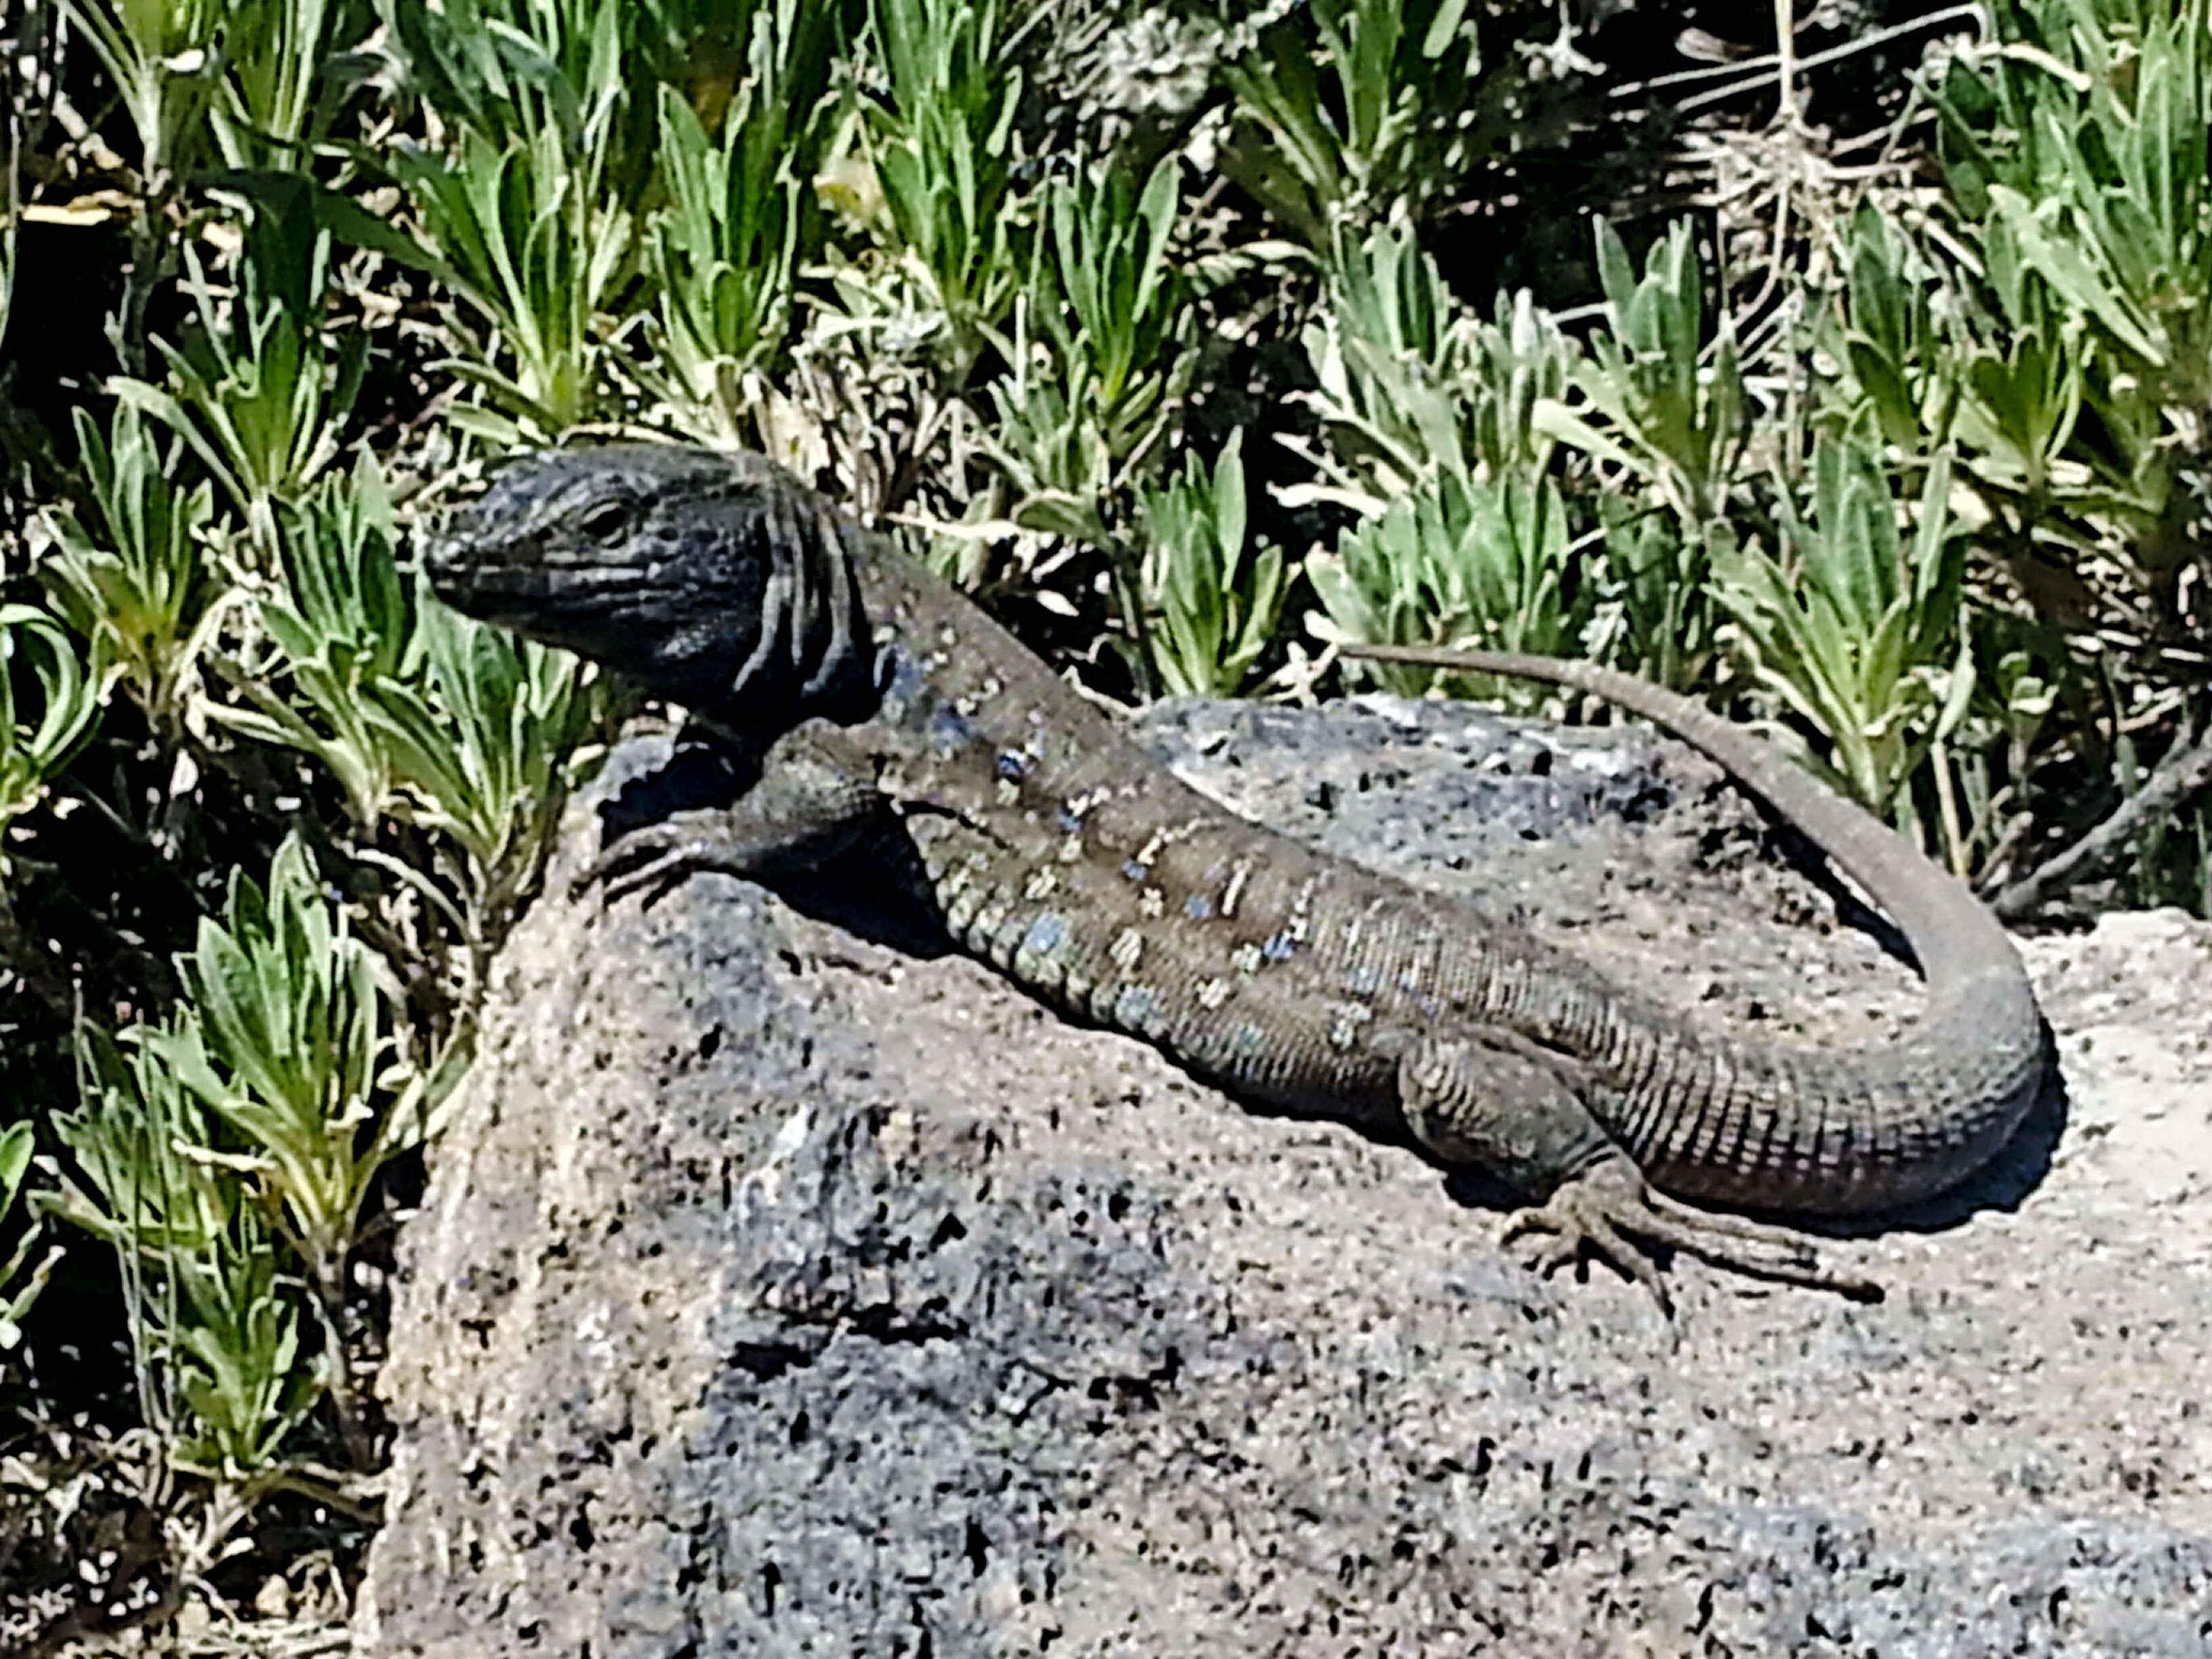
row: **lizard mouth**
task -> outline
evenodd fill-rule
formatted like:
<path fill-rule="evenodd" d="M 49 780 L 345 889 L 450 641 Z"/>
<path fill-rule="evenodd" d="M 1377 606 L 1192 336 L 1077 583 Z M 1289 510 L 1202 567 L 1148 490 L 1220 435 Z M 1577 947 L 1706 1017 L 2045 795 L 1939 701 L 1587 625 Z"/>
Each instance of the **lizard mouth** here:
<path fill-rule="evenodd" d="M 526 565 L 489 562 L 469 553 L 473 544 L 463 522 L 425 545 L 422 565 L 439 598 L 454 609 L 482 621 L 511 626 L 527 619 L 544 598 L 548 584 L 544 569 Z"/>

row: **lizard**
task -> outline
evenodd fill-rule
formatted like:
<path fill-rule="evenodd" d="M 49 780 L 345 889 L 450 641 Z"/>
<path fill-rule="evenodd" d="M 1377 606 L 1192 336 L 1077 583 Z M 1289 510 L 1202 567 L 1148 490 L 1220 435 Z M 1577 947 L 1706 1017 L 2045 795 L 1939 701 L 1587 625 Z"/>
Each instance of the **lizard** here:
<path fill-rule="evenodd" d="M 1856 880 L 1904 933 L 1928 986 L 1915 1026 L 1888 1039 L 1826 1048 L 1751 1040 L 1694 1024 L 1470 898 L 1428 892 L 1236 816 L 1173 776 L 1088 700 L 936 573 L 763 457 L 663 444 L 538 451 L 510 462 L 423 544 L 422 565 L 437 595 L 467 615 L 585 657 L 691 716 L 744 785 L 734 802 L 634 828 L 605 851 L 594 872 L 720 869 L 768 880 L 853 850 L 908 869 L 952 941 L 1059 1012 L 1148 1042 L 1190 1073 L 1250 1103 L 1411 1139 L 1447 1166 L 1476 1165 L 1532 1200 L 1506 1224 L 1546 1270 L 1598 1256 L 1669 1301 L 1660 1262 L 1679 1250 L 1735 1270 L 1869 1297 L 1878 1288 L 1823 1263 L 1803 1232 L 1729 1211 L 1836 1217 L 1890 1209 L 1963 1182 L 2007 1142 L 2043 1085 L 2046 1032 L 2021 958 L 1998 921 L 1963 883 L 1750 733 L 1651 684 L 1596 666 L 1492 653 L 1449 663 L 1589 690 L 1703 749 Z"/>

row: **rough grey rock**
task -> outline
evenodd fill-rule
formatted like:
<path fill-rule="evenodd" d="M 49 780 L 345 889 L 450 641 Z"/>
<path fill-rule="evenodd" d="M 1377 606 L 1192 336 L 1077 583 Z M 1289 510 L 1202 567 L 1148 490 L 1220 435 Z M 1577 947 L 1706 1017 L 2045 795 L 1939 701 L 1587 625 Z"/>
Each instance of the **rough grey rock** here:
<path fill-rule="evenodd" d="M 842 872 L 784 897 L 716 876 L 612 904 L 541 902 L 505 952 L 480 1061 L 438 1150 L 426 1212 L 410 1225 L 385 1389 L 399 1430 L 392 1490 L 356 1628 L 364 1656 L 1115 1656 L 2200 1655 L 2212 1650 L 2212 927 L 2165 914 L 2029 945 L 2065 1065 L 2069 1094 L 1967 1199 L 1828 1247 L 1887 1281 L 1873 1307 L 1676 1265 L 1679 1340 L 1633 1285 L 1535 1278 L 1495 1243 L 1501 1194 L 1340 1127 L 1249 1115 L 1128 1039 L 1061 1024 L 973 962 L 939 953 Z M 1638 732 L 1560 732 L 1467 710 L 1377 700 L 1315 711 L 1188 704 L 1154 712 L 1148 739 L 1202 788 L 1334 849 L 1516 914 L 1697 1012 L 1833 1039 L 1910 1018 L 1914 980 L 1775 854 L 1757 818 L 1703 761 Z"/>

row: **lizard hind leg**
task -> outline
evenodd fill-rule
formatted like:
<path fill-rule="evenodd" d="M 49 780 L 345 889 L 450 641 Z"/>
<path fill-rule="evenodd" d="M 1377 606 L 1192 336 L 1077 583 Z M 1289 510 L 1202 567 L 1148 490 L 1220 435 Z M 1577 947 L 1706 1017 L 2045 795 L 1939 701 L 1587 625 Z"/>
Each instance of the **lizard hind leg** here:
<path fill-rule="evenodd" d="M 1399 1062 L 1401 1109 L 1414 1137 L 1447 1163 L 1482 1167 L 1522 1191 L 1548 1194 L 1547 1200 L 1510 1217 L 1503 1238 L 1535 1237 L 1534 1264 L 1547 1273 L 1595 1255 L 1647 1288 L 1665 1310 L 1672 1303 L 1651 1249 L 1675 1249 L 1750 1275 L 1831 1290 L 1863 1299 L 1880 1293 L 1870 1283 L 1824 1268 L 1803 1236 L 1737 1218 L 1700 1211 L 1651 1190 L 1630 1156 L 1612 1140 L 1583 1103 L 1581 1070 L 1572 1060 L 1505 1029 L 1485 1027 L 1450 1036 L 1425 1035 L 1413 1042 Z"/>

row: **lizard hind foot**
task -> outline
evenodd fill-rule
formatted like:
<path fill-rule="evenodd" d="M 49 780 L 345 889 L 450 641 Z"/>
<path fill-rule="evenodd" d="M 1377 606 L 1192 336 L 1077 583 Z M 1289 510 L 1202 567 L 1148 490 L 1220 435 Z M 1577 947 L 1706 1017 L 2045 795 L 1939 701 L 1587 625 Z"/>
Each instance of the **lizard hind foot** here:
<path fill-rule="evenodd" d="M 1503 1239 L 1534 1238 L 1531 1264 L 1547 1274 L 1594 1255 L 1645 1287 L 1671 1316 L 1671 1298 L 1651 1247 L 1676 1250 L 1751 1276 L 1836 1292 L 1857 1301 L 1880 1300 L 1882 1293 L 1875 1282 L 1825 1266 L 1807 1237 L 1787 1230 L 1694 1208 L 1651 1189 L 1626 1155 L 1616 1152 L 1560 1184 L 1546 1203 L 1518 1211 L 1508 1219 Z"/>

